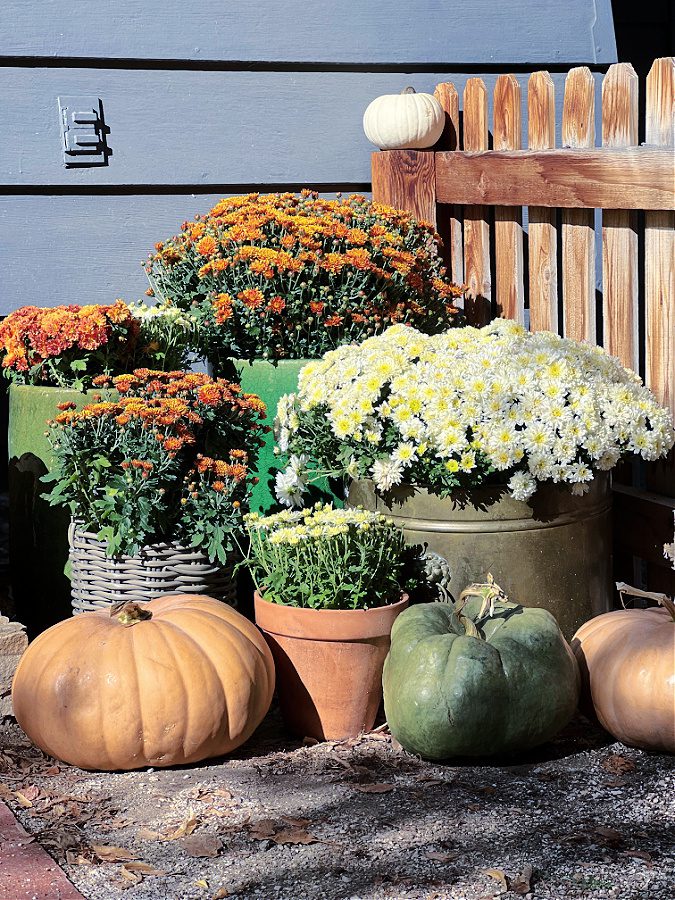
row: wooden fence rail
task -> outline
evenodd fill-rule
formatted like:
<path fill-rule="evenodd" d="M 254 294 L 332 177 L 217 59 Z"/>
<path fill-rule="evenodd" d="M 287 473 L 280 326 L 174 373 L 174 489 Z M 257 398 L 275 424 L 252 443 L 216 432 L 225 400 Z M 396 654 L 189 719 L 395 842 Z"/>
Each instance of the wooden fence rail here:
<path fill-rule="evenodd" d="M 487 88 L 480 77 L 467 80 L 462 101 L 452 83 L 437 85 L 436 96 L 446 112 L 446 131 L 433 151 L 387 151 L 373 154 L 373 195 L 376 200 L 411 211 L 417 217 L 434 223 L 444 239 L 447 267 L 454 281 L 468 285 L 464 311 L 470 324 L 485 324 L 496 314 L 529 323 L 531 330 L 549 330 L 602 345 L 625 365 L 640 372 L 661 403 L 675 411 L 675 58 L 656 59 L 646 81 L 644 144 L 639 145 L 638 78 L 630 64 L 611 65 L 601 84 L 601 134 L 596 142 L 596 82 L 588 67 L 573 68 L 566 78 L 561 127 L 561 147 L 556 147 L 554 83 L 547 72 L 535 72 L 529 78 L 525 105 L 517 77 L 506 74 L 497 78 L 492 99 L 492 130 L 490 136 Z M 675 509 L 675 462 L 670 461 L 635 471 L 636 484 L 617 487 L 616 526 L 622 578 L 646 574 L 634 571 L 644 561 L 658 590 L 668 582 L 661 544 L 672 539 L 671 511 Z M 648 537 L 632 543 L 625 535 L 651 515 Z M 522 150 L 524 110 L 527 116 L 527 148 Z M 596 236 L 596 210 L 601 210 L 602 229 Z M 596 265 L 596 240 L 601 241 L 601 265 Z M 632 558 L 628 566 L 626 556 L 632 546 Z"/>

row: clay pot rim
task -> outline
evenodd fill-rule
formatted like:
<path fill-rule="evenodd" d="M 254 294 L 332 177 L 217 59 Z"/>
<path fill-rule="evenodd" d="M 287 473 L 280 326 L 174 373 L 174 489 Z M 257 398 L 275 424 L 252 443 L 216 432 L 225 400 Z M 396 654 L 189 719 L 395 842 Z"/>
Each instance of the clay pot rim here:
<path fill-rule="evenodd" d="M 380 637 L 389 637 L 394 620 L 409 605 L 409 595 L 402 591 L 400 601 L 369 609 L 333 610 L 303 608 L 274 603 L 265 600 L 256 589 L 254 596 L 255 622 L 262 630 L 269 633 L 309 640 L 342 642 L 349 641 L 367 640 Z"/>

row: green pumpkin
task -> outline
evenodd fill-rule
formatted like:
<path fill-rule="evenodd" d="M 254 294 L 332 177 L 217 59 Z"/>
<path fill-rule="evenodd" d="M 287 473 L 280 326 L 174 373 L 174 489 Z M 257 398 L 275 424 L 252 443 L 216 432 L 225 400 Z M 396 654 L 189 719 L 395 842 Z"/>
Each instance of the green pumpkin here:
<path fill-rule="evenodd" d="M 391 648 L 384 665 L 383 680 L 385 712 L 391 732 L 405 749 L 434 760 L 458 756 L 486 756 L 534 747 L 552 738 L 572 718 L 579 696 L 579 674 L 576 661 L 553 616 L 542 608 L 526 608 L 511 602 L 491 580 L 487 585 L 471 585 L 455 605 L 439 602 L 412 606 L 395 620 L 391 637 Z"/>

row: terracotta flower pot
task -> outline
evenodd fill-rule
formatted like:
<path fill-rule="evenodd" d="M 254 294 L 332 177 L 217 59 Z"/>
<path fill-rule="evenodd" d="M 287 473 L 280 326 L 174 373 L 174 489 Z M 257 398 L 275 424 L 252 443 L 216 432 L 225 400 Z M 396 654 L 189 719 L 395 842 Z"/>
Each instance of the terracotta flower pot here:
<path fill-rule="evenodd" d="M 289 728 L 299 735 L 324 740 L 338 740 L 354 736 L 373 727 L 382 695 L 382 669 L 390 644 L 390 632 L 395 619 L 408 605 L 408 596 L 393 604 L 367 610 L 318 610 L 286 606 L 265 601 L 256 591 L 255 598 L 255 620 L 265 635 L 273 655 L 277 673 L 277 685 L 283 718 Z"/>

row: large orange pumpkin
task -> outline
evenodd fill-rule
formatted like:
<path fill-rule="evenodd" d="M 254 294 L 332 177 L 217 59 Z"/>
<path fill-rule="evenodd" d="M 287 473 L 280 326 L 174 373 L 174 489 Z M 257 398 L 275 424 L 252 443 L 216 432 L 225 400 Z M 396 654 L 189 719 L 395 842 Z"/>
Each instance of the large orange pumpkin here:
<path fill-rule="evenodd" d="M 649 749 L 675 752 L 675 605 L 668 601 L 665 608 L 627 609 L 607 613 L 594 618 L 580 628 L 571 643 L 580 666 L 586 699 L 591 702 L 600 723 L 612 736 L 628 745 Z"/>
<path fill-rule="evenodd" d="M 247 740 L 264 717 L 270 705 L 274 686 L 274 666 L 270 651 L 254 625 L 230 607 L 214 599 L 195 595 L 162 596 L 145 604 L 127 604 L 112 614 L 106 611 L 81 614 L 49 628 L 30 645 L 20 661 L 13 683 L 12 700 L 16 719 L 33 742 L 50 755 L 85 769 L 120 770 L 184 764 L 228 753 Z"/>

